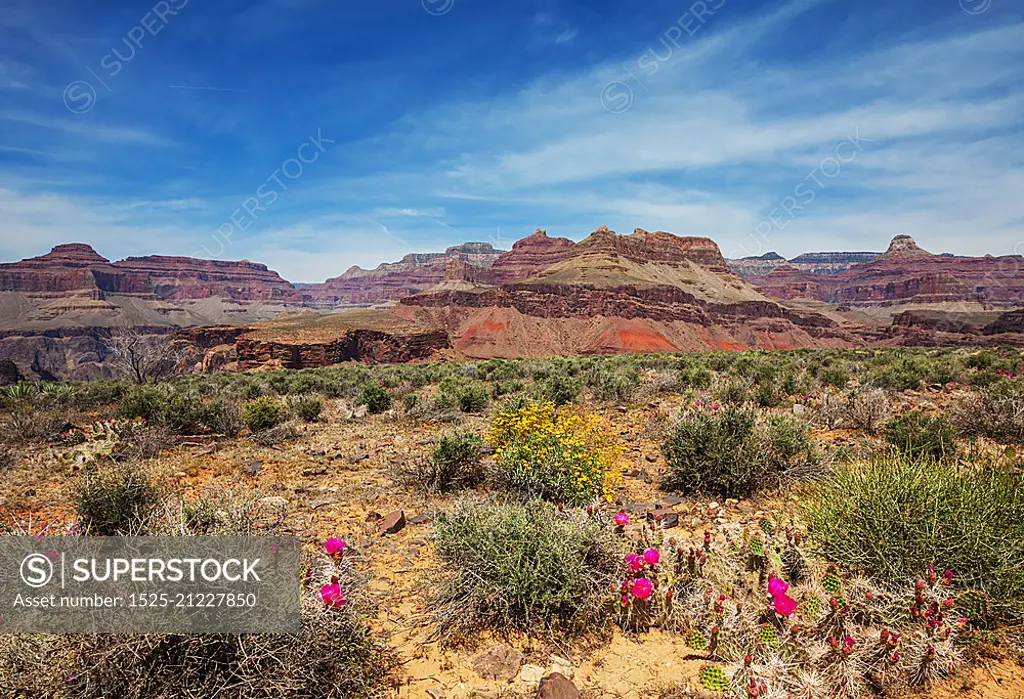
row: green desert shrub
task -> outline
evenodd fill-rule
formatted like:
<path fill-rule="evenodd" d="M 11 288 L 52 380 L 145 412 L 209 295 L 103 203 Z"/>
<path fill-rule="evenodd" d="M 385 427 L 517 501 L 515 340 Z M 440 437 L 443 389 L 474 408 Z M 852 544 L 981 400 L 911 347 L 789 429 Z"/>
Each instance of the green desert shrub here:
<path fill-rule="evenodd" d="M 577 510 L 563 511 L 541 500 L 461 506 L 453 512 L 439 515 L 434 527 L 434 537 L 439 563 L 430 581 L 431 607 L 440 637 L 457 642 L 482 629 L 500 633 L 516 631 L 539 636 L 567 636 L 604 630 L 608 621 L 602 602 L 620 567 L 621 556 L 610 530 Z"/>
<path fill-rule="evenodd" d="M 850 380 L 850 374 L 849 370 L 845 364 L 834 364 L 820 369 L 819 378 L 823 385 L 841 389 L 846 387 Z"/>
<path fill-rule="evenodd" d="M 240 417 L 243 423 L 254 433 L 266 431 L 278 425 L 284 419 L 284 410 L 280 400 L 266 396 L 262 396 L 245 403 L 241 408 Z"/>
<path fill-rule="evenodd" d="M 318 394 L 305 394 L 297 397 L 292 400 L 292 408 L 297 416 L 301 419 L 307 422 L 314 422 L 321 416 L 323 409 L 323 400 Z"/>
<path fill-rule="evenodd" d="M 852 424 L 870 434 L 874 434 L 884 423 L 889 414 L 889 404 L 887 394 L 883 390 L 876 388 L 854 390 L 848 397 L 846 416 Z"/>
<path fill-rule="evenodd" d="M 964 586 L 979 588 L 990 595 L 996 616 L 1006 620 L 1024 621 L 1024 493 L 1024 471 L 999 465 L 977 466 L 910 458 L 899 455 L 837 467 L 812 485 L 805 499 L 806 517 L 813 528 L 813 539 L 827 559 L 894 584 L 917 576 L 931 564 L 941 570 L 950 569 Z"/>
<path fill-rule="evenodd" d="M 158 491 L 145 474 L 132 464 L 108 462 L 91 469 L 85 474 L 74 495 L 74 505 L 77 516 L 89 533 L 101 536 L 132 535 L 141 532 L 159 500 Z"/>
<path fill-rule="evenodd" d="M 601 367 L 597 367 L 588 373 L 587 382 L 598 399 L 621 403 L 627 402 L 635 396 L 640 386 L 640 374 L 635 368 L 616 368 L 612 369 Z"/>
<path fill-rule="evenodd" d="M 459 375 L 452 375 L 442 380 L 439 385 L 439 395 L 447 396 L 462 413 L 475 413 L 482 412 L 486 407 L 490 398 L 490 391 L 486 383 Z"/>
<path fill-rule="evenodd" d="M 1024 442 L 1024 379 L 1005 379 L 993 384 L 958 401 L 953 407 L 954 421 L 965 435 L 973 437 L 982 436 L 1006 444 Z"/>
<path fill-rule="evenodd" d="M 728 405 L 720 410 L 698 410 L 686 414 L 669 431 L 661 447 L 668 467 L 662 483 L 663 488 L 726 497 L 742 497 L 751 494 L 756 488 L 790 469 L 815 458 L 805 425 L 789 418 L 777 417 L 761 422 L 756 409 L 745 405 Z"/>
<path fill-rule="evenodd" d="M 475 486 L 483 480 L 484 474 L 480 461 L 482 441 L 480 437 L 472 433 L 456 432 L 441 437 L 427 459 L 414 459 L 397 467 L 394 478 L 402 484 L 415 487 L 426 492 L 446 493 Z"/>
<path fill-rule="evenodd" d="M 910 458 L 924 458 L 938 461 L 955 456 L 957 451 L 956 432 L 949 420 L 942 416 L 932 416 L 920 411 L 910 411 L 892 419 L 885 425 L 885 435 L 888 442 L 899 452 Z"/>
<path fill-rule="evenodd" d="M 534 386 L 534 395 L 542 402 L 551 402 L 557 405 L 563 405 L 575 402 L 582 388 L 582 383 L 577 377 L 561 373 L 554 373 L 536 382 Z"/>
<path fill-rule="evenodd" d="M 362 387 L 356 399 L 356 405 L 365 405 L 369 414 L 377 414 L 382 413 L 390 409 L 392 405 L 393 399 L 392 395 L 385 387 L 378 383 L 368 383 Z"/>

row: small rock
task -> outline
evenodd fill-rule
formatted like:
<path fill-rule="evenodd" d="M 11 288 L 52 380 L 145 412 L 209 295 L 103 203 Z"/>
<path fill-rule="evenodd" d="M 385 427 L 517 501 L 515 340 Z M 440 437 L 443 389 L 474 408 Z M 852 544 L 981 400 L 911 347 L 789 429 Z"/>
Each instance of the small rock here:
<path fill-rule="evenodd" d="M 381 535 L 395 534 L 403 529 L 406 525 L 406 520 L 404 511 L 394 511 L 384 516 L 378 523 L 378 530 Z"/>
<path fill-rule="evenodd" d="M 278 496 L 271 496 L 260 499 L 260 504 L 267 507 L 282 508 L 287 506 L 288 502 L 284 497 Z"/>
<path fill-rule="evenodd" d="M 799 403 L 793 404 L 792 413 L 797 416 L 802 415 L 806 412 L 806 406 Z"/>
<path fill-rule="evenodd" d="M 355 464 L 370 458 L 368 452 L 361 451 L 349 458 L 349 464 Z"/>
<path fill-rule="evenodd" d="M 647 514 L 647 521 L 656 523 L 662 529 L 669 529 L 678 526 L 678 513 L 671 509 L 663 508 L 651 510 Z"/>
<path fill-rule="evenodd" d="M 665 504 L 659 506 L 662 508 L 673 507 L 681 504 L 683 500 L 680 496 L 672 494 L 663 496 L 661 502 Z"/>
<path fill-rule="evenodd" d="M 368 407 L 365 405 L 361 405 L 357 407 L 352 412 L 352 417 L 357 418 L 364 418 L 368 413 Z"/>
<path fill-rule="evenodd" d="M 522 666 L 519 676 L 521 681 L 529 685 L 538 685 L 543 677 L 544 678 L 545 668 L 531 664 L 526 664 Z"/>
<path fill-rule="evenodd" d="M 570 661 L 558 656 L 552 656 L 549 674 L 559 674 L 571 680 L 574 676 L 574 672 Z"/>
<path fill-rule="evenodd" d="M 407 522 L 411 525 L 418 525 L 425 524 L 430 522 L 432 518 L 429 513 L 420 513 L 410 518 Z"/>
<path fill-rule="evenodd" d="M 657 461 L 657 456 L 652 454 L 648 454 L 644 457 L 649 463 L 653 463 Z"/>
<path fill-rule="evenodd" d="M 507 681 L 511 680 L 519 674 L 524 660 L 523 654 L 506 644 L 500 644 L 490 648 L 474 658 L 472 662 L 473 668 L 482 679 Z"/>
<path fill-rule="evenodd" d="M 326 475 L 327 471 L 325 468 L 316 468 L 312 469 L 307 469 L 302 471 L 302 477 L 310 477 L 321 476 Z"/>
<path fill-rule="evenodd" d="M 433 699 L 445 699 L 446 695 L 444 691 L 437 689 L 426 689 L 426 693 Z"/>
<path fill-rule="evenodd" d="M 176 478 L 183 478 L 187 477 L 187 473 L 182 471 L 179 471 L 174 474 L 175 479 Z"/>
<path fill-rule="evenodd" d="M 537 696 L 540 699 L 579 699 L 581 694 L 574 684 L 560 673 L 555 672 L 542 679 Z"/>
<path fill-rule="evenodd" d="M 325 497 L 316 499 L 310 502 L 311 509 L 315 510 L 319 508 L 327 505 L 336 503 L 338 501 L 334 498 Z"/>
<path fill-rule="evenodd" d="M 366 516 L 366 522 L 375 522 L 380 520 L 384 517 L 381 514 L 375 511 L 369 511 Z"/>
<path fill-rule="evenodd" d="M 257 475 L 261 470 L 264 462 L 260 461 L 246 461 L 243 466 L 245 472 L 250 475 Z"/>

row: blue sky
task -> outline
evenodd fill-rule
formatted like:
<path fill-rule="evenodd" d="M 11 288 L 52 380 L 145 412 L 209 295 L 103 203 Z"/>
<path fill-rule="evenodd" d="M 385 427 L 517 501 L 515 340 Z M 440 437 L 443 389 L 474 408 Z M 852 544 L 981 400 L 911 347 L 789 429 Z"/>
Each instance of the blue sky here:
<path fill-rule="evenodd" d="M 794 0 L 790 2 L 618 0 L 380 0 L 358 3 L 341 0 L 145 0 L 6 0 L 0 19 L 0 261 L 40 254 L 59 242 L 86 241 L 110 259 L 146 254 L 196 255 L 263 261 L 292 281 L 320 281 L 355 264 L 366 266 L 477 239 L 505 248 L 537 228 L 579 240 L 602 223 L 623 233 L 637 227 L 713 237 L 727 256 L 848 249 L 879 250 L 896 234 L 910 234 L 927 250 L 968 254 L 1024 252 L 1024 2 L 1020 0 Z"/>

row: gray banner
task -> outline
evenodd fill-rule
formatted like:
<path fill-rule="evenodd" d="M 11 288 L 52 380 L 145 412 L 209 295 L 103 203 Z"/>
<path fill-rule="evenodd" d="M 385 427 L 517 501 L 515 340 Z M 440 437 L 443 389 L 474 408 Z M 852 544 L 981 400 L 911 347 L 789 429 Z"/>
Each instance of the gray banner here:
<path fill-rule="evenodd" d="M 0 633 L 295 633 L 299 631 L 299 538 L 292 537 L 10 537 L 0 537 Z"/>

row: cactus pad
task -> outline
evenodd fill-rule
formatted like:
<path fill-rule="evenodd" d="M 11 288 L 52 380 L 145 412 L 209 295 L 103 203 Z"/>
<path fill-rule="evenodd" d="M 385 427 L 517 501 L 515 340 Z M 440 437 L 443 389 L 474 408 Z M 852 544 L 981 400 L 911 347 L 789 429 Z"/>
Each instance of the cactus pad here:
<path fill-rule="evenodd" d="M 765 623 L 759 628 L 758 637 L 759 643 L 762 645 L 773 648 L 778 648 L 780 644 L 777 629 L 770 624 Z"/>
<path fill-rule="evenodd" d="M 759 536 L 755 536 L 749 543 L 749 550 L 751 555 L 757 558 L 760 558 L 764 556 L 764 545 L 762 540 Z"/>
<path fill-rule="evenodd" d="M 700 667 L 699 678 L 701 686 L 708 691 L 723 692 L 729 689 L 729 680 L 722 668 L 708 665 Z"/>
<path fill-rule="evenodd" d="M 842 591 L 842 582 L 832 568 L 826 574 L 822 580 L 822 588 L 832 595 L 840 595 Z"/>
<path fill-rule="evenodd" d="M 687 644 L 692 649 L 700 651 L 706 650 L 708 646 L 705 636 L 698 629 L 692 629 L 687 636 Z"/>
<path fill-rule="evenodd" d="M 810 594 L 804 602 L 803 611 L 805 616 L 812 620 L 818 619 L 822 610 L 822 601 L 816 594 Z"/>
<path fill-rule="evenodd" d="M 767 519 L 761 519 L 759 522 L 759 526 L 765 537 L 768 538 L 772 536 L 773 530 L 773 526 L 771 522 Z"/>

